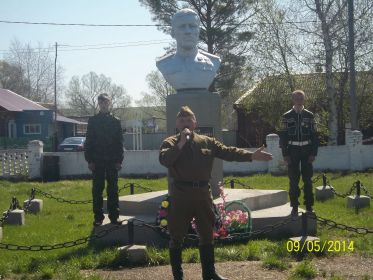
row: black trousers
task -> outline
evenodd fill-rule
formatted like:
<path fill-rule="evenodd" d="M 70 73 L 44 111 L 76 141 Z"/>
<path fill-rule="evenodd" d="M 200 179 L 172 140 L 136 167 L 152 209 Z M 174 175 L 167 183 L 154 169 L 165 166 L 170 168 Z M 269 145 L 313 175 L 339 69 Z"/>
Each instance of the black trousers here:
<path fill-rule="evenodd" d="M 300 182 L 300 175 L 302 175 L 302 179 L 304 184 L 304 205 L 308 206 L 312 206 L 314 203 L 314 199 L 312 183 L 313 169 L 313 164 L 308 162 L 309 156 L 311 155 L 312 149 L 311 145 L 301 146 L 296 146 L 290 145 L 289 150 L 290 162 L 288 166 L 289 188 L 289 193 L 290 203 L 292 207 L 300 205 L 298 199 L 300 195 L 299 180 Z"/>
<path fill-rule="evenodd" d="M 107 181 L 107 207 L 109 214 L 110 220 L 116 220 L 119 216 L 119 210 L 118 187 L 118 172 L 115 166 L 115 162 L 109 161 L 99 161 L 95 163 L 95 169 L 93 172 L 92 195 L 93 199 L 93 206 L 94 218 L 97 220 L 104 220 L 103 209 L 103 192 L 105 188 L 105 178 Z"/>

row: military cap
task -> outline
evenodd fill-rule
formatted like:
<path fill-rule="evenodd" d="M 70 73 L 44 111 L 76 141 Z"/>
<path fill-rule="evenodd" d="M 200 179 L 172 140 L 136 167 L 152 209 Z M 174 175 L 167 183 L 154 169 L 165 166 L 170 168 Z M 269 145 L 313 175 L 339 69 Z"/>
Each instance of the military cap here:
<path fill-rule="evenodd" d="M 101 93 L 103 94 L 99 94 L 97 98 L 99 100 L 110 100 L 110 98 L 108 94 L 106 93 Z"/>
<path fill-rule="evenodd" d="M 181 110 L 177 113 L 177 118 L 182 117 L 187 117 L 191 116 L 191 117 L 195 118 L 195 115 L 191 109 L 187 106 L 183 106 L 179 109 Z"/>

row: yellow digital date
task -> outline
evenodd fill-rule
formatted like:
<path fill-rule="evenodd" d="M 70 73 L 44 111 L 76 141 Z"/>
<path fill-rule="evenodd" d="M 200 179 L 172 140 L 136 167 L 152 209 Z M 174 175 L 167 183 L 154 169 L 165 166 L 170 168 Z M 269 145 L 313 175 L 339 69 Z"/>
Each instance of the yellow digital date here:
<path fill-rule="evenodd" d="M 354 241 L 338 240 L 326 240 L 322 241 L 318 240 L 308 241 L 303 242 L 290 240 L 286 244 L 286 250 L 289 252 L 317 252 L 315 253 L 322 252 L 354 252 Z"/>

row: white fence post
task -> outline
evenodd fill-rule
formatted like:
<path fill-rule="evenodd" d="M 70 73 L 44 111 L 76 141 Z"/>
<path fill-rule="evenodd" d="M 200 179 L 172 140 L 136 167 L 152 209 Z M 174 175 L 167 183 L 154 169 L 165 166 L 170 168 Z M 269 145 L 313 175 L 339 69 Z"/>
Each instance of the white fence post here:
<path fill-rule="evenodd" d="M 33 140 L 28 143 L 28 149 L 27 147 L 28 153 L 29 174 L 30 179 L 40 178 L 41 176 L 41 160 L 43 152 L 43 142 L 38 140 Z"/>
<path fill-rule="evenodd" d="M 276 134 L 270 134 L 266 136 L 267 149 L 270 154 L 274 155 L 272 160 L 268 162 L 268 172 L 273 173 L 278 173 L 284 171 L 282 167 L 282 161 L 283 163 L 281 148 L 280 150 L 279 143 L 279 136 Z"/>
<path fill-rule="evenodd" d="M 345 136 L 347 136 L 346 143 L 349 148 L 350 154 L 350 170 L 363 170 L 363 164 L 362 143 L 362 136 L 363 136 L 361 132 L 357 130 L 353 130 L 355 131 L 352 131 Z"/>

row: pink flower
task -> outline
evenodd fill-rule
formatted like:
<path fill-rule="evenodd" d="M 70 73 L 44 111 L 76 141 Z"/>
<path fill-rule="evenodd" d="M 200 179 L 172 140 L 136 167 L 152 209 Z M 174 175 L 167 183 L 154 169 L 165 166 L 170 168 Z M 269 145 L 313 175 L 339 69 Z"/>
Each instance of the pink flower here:
<path fill-rule="evenodd" d="M 167 216 L 167 211 L 163 210 L 160 210 L 159 213 L 160 218 L 163 218 Z"/>

